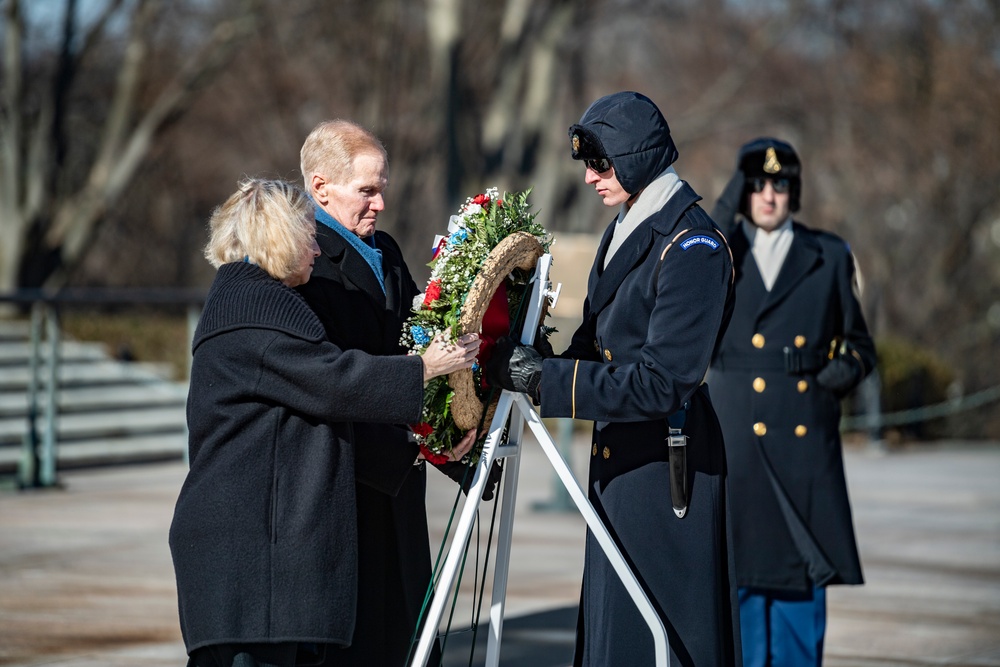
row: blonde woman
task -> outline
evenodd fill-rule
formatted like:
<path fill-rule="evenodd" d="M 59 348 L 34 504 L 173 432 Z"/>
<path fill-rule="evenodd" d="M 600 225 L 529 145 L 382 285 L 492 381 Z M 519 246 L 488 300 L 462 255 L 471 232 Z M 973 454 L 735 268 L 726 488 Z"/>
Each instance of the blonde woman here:
<path fill-rule="evenodd" d="M 321 664 L 336 647 L 350 644 L 355 622 L 357 570 L 353 435 L 351 421 L 402 423 L 418 421 L 424 384 L 430 378 L 471 366 L 480 346 L 474 335 L 450 344 L 440 337 L 425 356 L 372 356 L 359 351 L 344 351 L 328 341 L 318 318 L 293 288 L 309 280 L 317 248 L 312 203 L 300 189 L 286 182 L 249 179 L 212 214 L 206 257 L 218 270 L 195 335 L 188 407 L 190 470 L 179 495 L 170 532 L 170 545 L 176 574 L 181 628 L 192 667 L 253 667 Z"/>

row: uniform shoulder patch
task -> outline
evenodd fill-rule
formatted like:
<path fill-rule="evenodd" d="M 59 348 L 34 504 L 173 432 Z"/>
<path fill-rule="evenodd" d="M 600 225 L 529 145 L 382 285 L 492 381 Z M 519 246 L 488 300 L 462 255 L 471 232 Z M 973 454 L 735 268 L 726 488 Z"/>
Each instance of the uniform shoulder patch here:
<path fill-rule="evenodd" d="M 688 238 L 679 243 L 679 247 L 685 251 L 697 245 L 704 245 L 708 246 L 713 250 L 717 250 L 720 246 L 720 242 L 710 236 L 702 235 L 697 235 Z"/>

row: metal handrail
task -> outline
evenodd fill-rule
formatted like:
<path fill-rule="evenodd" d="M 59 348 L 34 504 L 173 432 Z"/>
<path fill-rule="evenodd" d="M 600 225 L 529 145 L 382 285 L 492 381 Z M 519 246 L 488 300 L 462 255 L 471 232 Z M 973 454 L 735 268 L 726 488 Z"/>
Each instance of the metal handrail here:
<path fill-rule="evenodd" d="M 18 467 L 18 481 L 21 488 L 50 487 L 58 485 L 57 468 L 58 381 L 60 358 L 60 342 L 59 315 L 60 309 L 82 306 L 118 306 L 173 305 L 186 306 L 189 336 L 192 340 L 206 295 L 206 290 L 182 288 L 66 288 L 55 291 L 42 289 L 20 289 L 0 294 L 0 302 L 30 307 L 30 345 L 27 422 L 22 444 L 22 452 Z M 39 410 L 41 382 L 39 376 L 42 365 L 43 331 L 48 354 L 47 380 L 44 384 L 44 410 Z M 37 421 L 40 413 L 44 414 L 44 425 L 40 436 Z"/>

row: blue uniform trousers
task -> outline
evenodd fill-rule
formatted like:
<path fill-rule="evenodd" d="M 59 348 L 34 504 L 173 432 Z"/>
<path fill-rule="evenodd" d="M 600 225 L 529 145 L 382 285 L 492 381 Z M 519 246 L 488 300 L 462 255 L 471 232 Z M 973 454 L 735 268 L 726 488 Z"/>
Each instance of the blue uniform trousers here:
<path fill-rule="evenodd" d="M 740 587 L 738 592 L 744 667 L 819 667 L 822 663 L 823 644 L 826 625 L 826 597 L 825 588 L 815 588 L 808 592 L 800 593 Z"/>

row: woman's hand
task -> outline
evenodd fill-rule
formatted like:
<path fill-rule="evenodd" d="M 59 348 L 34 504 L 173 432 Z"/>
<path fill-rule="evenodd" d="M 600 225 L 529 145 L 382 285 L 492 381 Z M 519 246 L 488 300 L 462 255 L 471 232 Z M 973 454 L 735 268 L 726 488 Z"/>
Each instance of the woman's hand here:
<path fill-rule="evenodd" d="M 460 441 L 454 444 L 449 456 L 450 460 L 459 461 L 471 450 L 476 441 L 477 432 L 476 428 L 468 431 Z"/>
<path fill-rule="evenodd" d="M 447 456 L 449 462 L 456 462 L 461 461 L 464 456 L 471 450 L 476 441 L 477 430 L 473 429 L 466 433 L 461 440 L 453 445 L 451 451 L 442 453 Z M 422 460 L 426 458 L 421 450 L 417 458 Z M 471 481 L 471 474 L 469 478 Z"/>
<path fill-rule="evenodd" d="M 445 375 L 463 368 L 471 368 L 479 352 L 480 342 L 478 334 L 467 334 L 460 336 L 454 344 L 449 341 L 450 329 L 434 338 L 421 357 L 424 364 L 424 383 L 437 376 Z"/>

